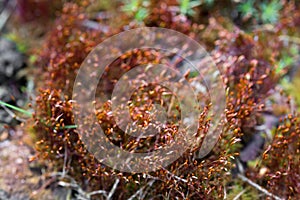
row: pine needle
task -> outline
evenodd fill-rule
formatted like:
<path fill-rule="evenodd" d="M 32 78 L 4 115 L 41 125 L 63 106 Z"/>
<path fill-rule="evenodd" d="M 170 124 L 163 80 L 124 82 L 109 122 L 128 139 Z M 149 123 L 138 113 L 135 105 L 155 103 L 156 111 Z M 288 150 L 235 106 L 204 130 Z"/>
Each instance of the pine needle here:
<path fill-rule="evenodd" d="M 22 113 L 30 117 L 32 117 L 32 113 L 31 112 L 18 107 L 7 103 L 0 100 L 0 105 L 14 110 Z M 62 129 L 76 129 L 77 127 L 77 125 L 66 125 L 66 126 L 59 128 Z"/>
<path fill-rule="evenodd" d="M 32 113 L 29 111 L 23 109 L 16 106 L 14 106 L 10 104 L 4 102 L 0 100 L 0 105 L 10 108 L 14 110 L 22 113 L 30 117 L 32 117 Z"/>

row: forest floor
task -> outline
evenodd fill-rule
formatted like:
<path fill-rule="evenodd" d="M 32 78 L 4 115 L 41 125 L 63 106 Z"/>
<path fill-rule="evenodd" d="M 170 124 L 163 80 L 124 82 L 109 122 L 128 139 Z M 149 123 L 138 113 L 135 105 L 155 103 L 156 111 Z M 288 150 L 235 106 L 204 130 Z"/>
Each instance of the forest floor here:
<path fill-rule="evenodd" d="M 31 161 L 31 159 L 34 155 L 34 150 L 29 145 L 24 143 L 23 141 L 26 141 L 22 130 L 10 130 L 8 131 L 4 131 L 0 136 L 0 167 L 1 171 L 0 176 L 0 200 L 16 200 L 39 199 L 47 200 L 54 199 L 66 199 L 66 197 L 71 190 L 67 189 L 68 188 L 57 187 L 56 180 L 55 178 L 48 178 L 46 174 L 42 172 L 44 168 L 38 165 L 37 161 Z"/>

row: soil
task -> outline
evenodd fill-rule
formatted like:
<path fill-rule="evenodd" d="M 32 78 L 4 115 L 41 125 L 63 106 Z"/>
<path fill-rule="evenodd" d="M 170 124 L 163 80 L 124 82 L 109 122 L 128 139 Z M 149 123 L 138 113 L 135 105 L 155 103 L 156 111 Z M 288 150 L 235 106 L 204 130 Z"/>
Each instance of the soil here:
<path fill-rule="evenodd" d="M 22 136 L 24 135 L 22 130 L 11 130 L 2 132 L 2 140 L 0 137 L 0 167 L 1 171 L 0 176 L 0 200 L 18 200 L 41 199 L 45 200 L 60 199 L 66 199 L 66 197 L 70 191 L 68 188 L 64 188 L 58 187 L 56 179 L 51 179 L 47 178 L 46 173 L 43 173 L 43 167 L 39 166 L 37 162 L 34 161 L 30 162 L 31 159 L 34 155 L 34 149 L 21 141 L 27 140 Z M 4 138 L 4 135 L 10 135 L 11 137 Z"/>

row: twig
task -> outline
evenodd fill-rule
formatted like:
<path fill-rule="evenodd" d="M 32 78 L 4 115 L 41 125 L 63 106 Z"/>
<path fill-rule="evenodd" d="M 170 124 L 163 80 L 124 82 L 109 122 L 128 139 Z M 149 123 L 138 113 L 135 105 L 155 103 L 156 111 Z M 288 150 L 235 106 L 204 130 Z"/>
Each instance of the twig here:
<path fill-rule="evenodd" d="M 77 191 L 78 193 L 77 199 L 84 200 L 90 200 L 92 195 L 101 194 L 107 198 L 105 199 L 108 199 L 107 194 L 107 192 L 103 190 L 99 190 L 88 193 L 87 193 L 76 183 L 68 183 L 63 181 L 59 181 L 59 183 L 58 184 L 63 187 L 69 187 Z"/>
<path fill-rule="evenodd" d="M 30 198 L 31 199 L 36 195 L 45 189 L 50 185 L 56 181 L 57 179 L 56 177 L 52 177 L 52 178 L 48 180 L 44 183 L 43 184 L 41 187 L 36 190 L 35 190 L 31 193 Z"/>
<path fill-rule="evenodd" d="M 77 183 L 72 177 L 68 175 L 63 173 L 64 172 L 55 172 L 57 173 L 52 173 L 51 176 L 59 176 L 64 178 L 68 178 L 70 181 L 70 183 L 62 181 L 59 181 L 58 184 L 63 187 L 69 187 L 77 191 L 78 193 L 77 199 L 84 200 L 90 200 L 92 195 L 101 194 L 107 199 L 107 192 L 103 190 L 99 190 L 88 193 L 85 192 Z"/>
<path fill-rule="evenodd" d="M 149 186 L 151 187 L 152 185 L 155 181 L 156 180 L 153 180 L 149 181 L 146 185 L 142 187 L 137 191 L 135 191 L 137 192 L 133 194 L 128 200 L 133 200 L 136 196 L 137 198 L 137 195 L 142 193 L 143 190 Z"/>
<path fill-rule="evenodd" d="M 74 183 L 70 183 L 62 181 L 59 181 L 58 184 L 59 185 L 63 187 L 64 187 L 77 188 L 75 189 L 80 188 L 78 184 Z"/>
<path fill-rule="evenodd" d="M 154 180 L 153 180 L 148 183 L 149 185 L 149 187 L 145 187 L 147 188 L 143 191 L 145 192 L 140 192 L 139 199 L 143 199 L 141 200 L 145 199 L 145 195 L 146 197 L 148 190 L 151 188 L 152 184 L 156 181 Z"/>
<path fill-rule="evenodd" d="M 6 4 L 6 8 L 4 8 L 4 9 L 0 14 L 0 32 L 1 32 L 8 20 L 11 15 L 13 10 L 15 9 L 16 5 L 16 1 L 14 0 L 12 1 L 8 1 L 7 6 Z"/>
<path fill-rule="evenodd" d="M 227 199 L 227 193 L 225 185 L 224 187 L 224 198 L 222 199 Z"/>
<path fill-rule="evenodd" d="M 176 179 L 185 183 L 189 182 L 187 181 L 189 180 L 183 179 L 177 176 L 169 171 L 165 169 L 166 172 L 170 175 Z"/>
<path fill-rule="evenodd" d="M 233 200 L 237 200 L 248 190 L 245 189 L 243 190 L 235 196 Z"/>
<path fill-rule="evenodd" d="M 80 199 L 84 200 L 88 200 L 90 199 L 87 194 L 87 193 L 83 191 L 81 187 L 76 183 L 70 183 L 62 181 L 59 181 L 58 184 L 59 185 L 63 187 L 66 187 L 71 188 L 77 191 L 78 193 L 78 194 L 77 198 Z"/>
<path fill-rule="evenodd" d="M 65 143 L 65 147 L 64 158 L 63 169 L 62 174 L 63 178 L 66 174 L 66 170 L 67 160 L 67 143 Z"/>
<path fill-rule="evenodd" d="M 50 174 L 51 177 L 55 177 L 68 178 L 71 182 L 75 183 L 76 181 L 70 176 L 66 174 L 65 175 L 61 172 L 54 172 Z"/>
<path fill-rule="evenodd" d="M 95 191 L 88 193 L 89 198 L 90 197 L 97 194 L 101 194 L 105 196 L 107 199 L 107 192 L 103 190 L 98 190 L 96 191 Z"/>
<path fill-rule="evenodd" d="M 117 178 L 111 190 L 108 195 L 107 200 L 110 200 L 112 197 L 118 185 L 120 180 L 118 179 Z"/>
<path fill-rule="evenodd" d="M 253 187 L 262 192 L 268 196 L 274 198 L 276 200 L 283 200 L 283 199 L 271 193 L 265 189 L 263 188 L 259 185 L 255 183 L 243 175 L 239 173 L 238 176 L 242 181 L 246 182 Z"/>

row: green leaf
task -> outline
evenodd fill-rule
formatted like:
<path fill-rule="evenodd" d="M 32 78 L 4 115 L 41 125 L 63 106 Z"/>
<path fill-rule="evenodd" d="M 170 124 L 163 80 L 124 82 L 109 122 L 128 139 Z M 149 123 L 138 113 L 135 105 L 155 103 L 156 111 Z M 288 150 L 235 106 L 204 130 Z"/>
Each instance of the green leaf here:
<path fill-rule="evenodd" d="M 60 127 L 60 129 L 76 129 L 77 127 L 77 125 L 65 125 L 64 127 Z"/>
<path fill-rule="evenodd" d="M 189 7 L 189 2 L 190 4 L 189 0 L 181 0 L 180 3 L 180 13 L 186 15 L 188 11 Z"/>
<path fill-rule="evenodd" d="M 143 21 L 148 15 L 148 10 L 145 8 L 140 8 L 136 14 L 135 15 L 135 19 L 138 21 Z"/>
<path fill-rule="evenodd" d="M 238 5 L 237 7 L 238 11 L 242 13 L 243 16 L 253 16 L 255 15 L 257 11 L 254 6 L 254 0 L 249 0 L 245 2 Z"/>
<path fill-rule="evenodd" d="M 0 100 L 0 105 L 10 108 L 14 110 L 22 113 L 30 117 L 32 117 L 32 113 L 31 112 L 20 108 L 13 105 L 7 103 Z"/>
<path fill-rule="evenodd" d="M 38 59 L 36 55 L 31 55 L 29 58 L 29 62 L 31 63 L 35 63 L 37 60 Z"/>
<path fill-rule="evenodd" d="M 9 40 L 15 43 L 18 51 L 22 53 L 25 53 L 26 52 L 28 48 L 26 44 L 19 36 L 14 33 L 8 33 L 10 34 L 6 34 L 4 37 Z"/>
<path fill-rule="evenodd" d="M 276 74 L 280 74 L 284 69 L 290 66 L 295 63 L 295 62 L 294 58 L 286 54 L 285 55 L 284 54 L 280 60 L 277 65 L 278 65 L 278 66 L 275 71 Z"/>
<path fill-rule="evenodd" d="M 272 24 L 277 22 L 279 17 L 279 12 L 282 7 L 282 5 L 280 1 L 274 0 L 269 3 L 263 3 L 261 6 L 262 15 L 261 13 L 261 19 L 263 23 L 270 23 Z"/>
<path fill-rule="evenodd" d="M 180 3 L 180 13 L 184 15 L 193 15 L 194 13 L 193 8 L 194 8 L 202 4 L 202 1 L 198 0 L 191 0 L 193 1 L 187 0 L 181 0 Z"/>
<path fill-rule="evenodd" d="M 129 0 L 129 2 L 128 0 L 122 8 L 123 11 L 128 12 L 136 12 L 138 9 L 140 4 L 140 0 Z"/>

